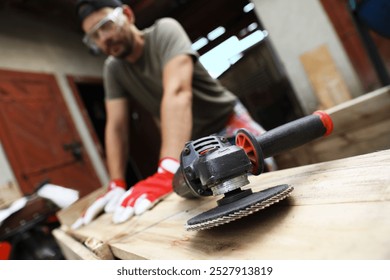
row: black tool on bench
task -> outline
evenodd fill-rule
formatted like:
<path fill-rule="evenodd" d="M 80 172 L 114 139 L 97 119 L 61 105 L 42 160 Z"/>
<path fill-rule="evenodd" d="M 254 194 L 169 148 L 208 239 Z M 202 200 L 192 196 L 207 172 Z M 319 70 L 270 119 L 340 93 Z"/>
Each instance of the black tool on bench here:
<path fill-rule="evenodd" d="M 186 198 L 224 195 L 217 202 L 217 206 L 188 220 L 185 226 L 187 230 L 201 230 L 225 224 L 251 214 L 271 205 L 287 197 L 294 188 L 288 184 L 280 185 L 258 192 L 254 192 L 250 189 L 241 188 L 249 183 L 248 174 L 258 175 L 263 173 L 264 159 L 275 155 L 281 152 L 300 146 L 322 136 L 330 134 L 333 129 L 333 123 L 329 115 L 322 111 L 318 111 L 313 114 L 285 124 L 256 137 L 244 129 L 239 130 L 235 139 L 235 145 L 230 144 L 226 138 L 218 136 L 211 136 L 188 142 L 181 153 L 180 166 L 174 177 L 173 186 L 174 191 L 179 195 Z"/>
<path fill-rule="evenodd" d="M 53 229 L 59 226 L 55 213 L 61 209 L 51 201 L 37 195 L 37 191 L 50 181 L 48 180 L 39 183 L 32 194 L 26 195 L 27 201 L 25 206 L 4 220 L 0 225 L 0 244 L 9 244 L 9 259 L 14 260 L 61 260 L 65 258 L 51 233 Z"/>

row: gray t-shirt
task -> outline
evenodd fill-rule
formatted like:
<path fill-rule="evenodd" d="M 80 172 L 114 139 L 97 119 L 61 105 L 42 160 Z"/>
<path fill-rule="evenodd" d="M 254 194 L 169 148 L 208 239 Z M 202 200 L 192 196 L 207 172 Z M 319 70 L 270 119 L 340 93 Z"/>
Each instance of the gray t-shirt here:
<path fill-rule="evenodd" d="M 111 99 L 123 97 L 131 97 L 136 100 L 156 118 L 160 119 L 160 105 L 163 92 L 162 77 L 163 69 L 166 63 L 176 55 L 187 54 L 193 58 L 194 62 L 194 72 L 192 84 L 193 90 L 193 125 L 192 140 L 215 133 L 224 127 L 233 109 L 237 97 L 227 90 L 216 80 L 212 78 L 198 60 L 198 54 L 191 47 L 191 42 L 183 29 L 179 23 L 173 19 L 167 18 L 159 19 L 153 26 L 143 30 L 145 41 L 145 48 L 141 57 L 136 63 L 130 63 L 126 61 L 112 57 L 108 57 L 105 62 L 103 75 L 106 95 L 106 99 Z"/>

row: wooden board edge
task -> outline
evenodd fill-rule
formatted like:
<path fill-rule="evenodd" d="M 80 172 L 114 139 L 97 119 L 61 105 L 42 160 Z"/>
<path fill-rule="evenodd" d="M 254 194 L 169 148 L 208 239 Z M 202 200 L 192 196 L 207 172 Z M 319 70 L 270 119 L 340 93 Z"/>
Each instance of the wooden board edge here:
<path fill-rule="evenodd" d="M 64 256 L 68 260 L 100 260 L 97 256 L 81 243 L 77 241 L 67 234 L 67 233 L 60 229 L 53 229 L 52 233 Z"/>

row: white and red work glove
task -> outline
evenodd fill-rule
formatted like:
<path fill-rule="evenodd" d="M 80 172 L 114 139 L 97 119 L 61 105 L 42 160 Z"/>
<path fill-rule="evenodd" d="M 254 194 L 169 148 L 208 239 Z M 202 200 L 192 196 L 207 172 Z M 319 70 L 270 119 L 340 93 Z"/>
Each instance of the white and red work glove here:
<path fill-rule="evenodd" d="M 175 159 L 167 157 L 161 159 L 159 163 L 158 170 L 155 174 L 137 183 L 122 196 L 119 207 L 115 211 L 113 217 L 113 223 L 120 223 L 124 222 L 134 215 L 140 215 L 152 207 L 173 191 L 172 182 L 175 173 L 179 167 L 179 162 Z"/>
<path fill-rule="evenodd" d="M 72 229 L 76 229 L 81 227 L 81 226 L 89 224 L 93 219 L 103 211 L 107 213 L 113 213 L 118 206 L 122 196 L 126 191 L 126 184 L 124 180 L 120 179 L 111 180 L 109 184 L 107 192 L 96 199 L 96 201 L 91 204 L 80 218 L 76 220 L 76 222 L 72 225 Z"/>

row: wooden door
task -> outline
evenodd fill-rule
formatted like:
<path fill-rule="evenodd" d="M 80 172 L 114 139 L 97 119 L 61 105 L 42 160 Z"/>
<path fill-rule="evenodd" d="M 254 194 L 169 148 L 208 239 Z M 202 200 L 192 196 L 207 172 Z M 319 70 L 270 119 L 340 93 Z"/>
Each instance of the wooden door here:
<path fill-rule="evenodd" d="M 93 168 L 73 123 L 63 99 L 61 92 L 53 75 L 0 70 L 0 141 L 4 148 L 7 157 L 21 190 L 25 194 L 31 194 L 38 184 L 45 180 L 50 180 L 51 183 L 79 190 L 81 197 L 100 187 L 101 184 Z"/>

